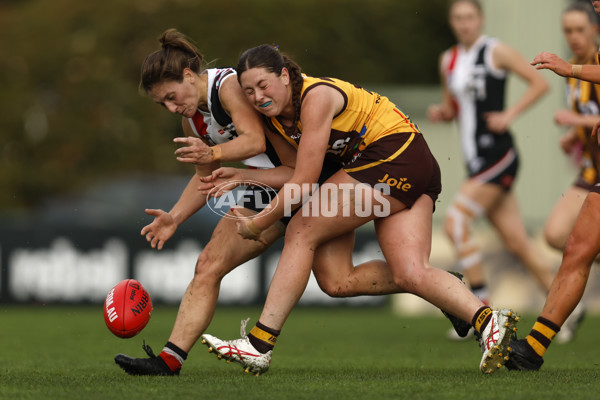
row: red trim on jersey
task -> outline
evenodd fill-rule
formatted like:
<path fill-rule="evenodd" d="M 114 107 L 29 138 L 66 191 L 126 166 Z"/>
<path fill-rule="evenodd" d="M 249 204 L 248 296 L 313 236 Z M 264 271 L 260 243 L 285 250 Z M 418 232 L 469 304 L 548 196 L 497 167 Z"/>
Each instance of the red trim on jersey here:
<path fill-rule="evenodd" d="M 446 73 L 448 77 L 453 70 L 455 66 L 457 58 L 458 58 L 458 47 L 455 45 L 449 50 L 450 54 L 450 61 L 447 68 Z M 459 108 L 458 103 L 454 97 L 452 95 L 452 104 L 456 114 L 458 114 Z"/>
<path fill-rule="evenodd" d="M 192 120 L 193 122 L 197 132 L 202 137 L 206 136 L 207 132 L 208 125 L 205 123 L 203 115 L 199 112 L 197 112 L 193 115 Z"/>
<path fill-rule="evenodd" d="M 412 123 L 412 122 L 408 116 L 396 108 L 392 109 L 403 118 L 403 122 L 408 122 L 412 129 L 418 131 L 420 130 Z"/>

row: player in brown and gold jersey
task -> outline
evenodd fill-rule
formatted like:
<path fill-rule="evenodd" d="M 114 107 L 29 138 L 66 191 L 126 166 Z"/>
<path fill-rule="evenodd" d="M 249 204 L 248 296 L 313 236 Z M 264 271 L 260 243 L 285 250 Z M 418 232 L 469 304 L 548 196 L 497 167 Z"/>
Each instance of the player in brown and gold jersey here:
<path fill-rule="evenodd" d="M 240 363 L 249 371 L 260 374 L 269 368 L 273 347 L 283 325 L 305 289 L 312 269 L 316 277 L 327 270 L 340 269 L 337 265 L 313 266 L 314 256 L 321 246 L 336 243 L 346 251 L 342 258 L 352 257 L 353 230 L 374 220 L 377 237 L 386 262 L 375 272 L 390 279 L 385 288 L 417 295 L 445 311 L 465 321 L 470 321 L 481 338 L 480 343 L 483 354 L 480 368 L 483 373 L 492 373 L 506 362 L 507 343 L 518 318 L 508 309 L 494 311 L 474 295 L 455 277 L 429 264 L 434 205 L 441 188 L 440 169 L 423 136 L 411 119 L 385 97 L 343 81 L 331 78 L 322 79 L 303 76 L 298 65 L 271 46 L 264 45 L 245 51 L 237 65 L 238 79 L 251 104 L 269 120 L 269 135 L 283 135 L 297 150 L 294 174 L 265 211 L 252 218 L 239 218 L 238 231 L 246 239 L 261 240 L 262 231 L 283 216 L 287 210 L 302 207 L 293 217 L 286 231 L 284 248 L 269 290 L 265 306 L 257 325 L 241 339 L 224 341 L 211 335 L 203 335 L 203 342 L 220 356 Z M 343 168 L 317 188 L 313 186 L 326 158 L 337 162 Z M 311 195 L 310 200 L 302 205 L 305 195 Z M 301 196 L 291 196 L 297 190 Z"/>
<path fill-rule="evenodd" d="M 574 225 L 565 245 L 561 265 L 554 280 L 542 311 L 529 334 L 524 339 L 511 341 L 510 361 L 506 364 L 509 369 L 526 370 L 538 370 L 544 362 L 543 356 L 561 328 L 581 300 L 589 277 L 591 267 L 595 259 L 600 252 L 600 184 L 596 184 L 590 190 L 584 201 Z M 600 84 L 600 65 L 594 65 L 570 64 L 554 54 L 544 52 L 537 55 L 531 63 L 538 69 L 548 69 L 563 77 L 572 77 L 594 83 Z M 600 0 L 591 0 L 595 13 L 600 14 Z M 597 134 L 600 122 L 597 122 L 592 129 L 592 135 Z"/>
<path fill-rule="evenodd" d="M 580 170 L 576 180 L 559 198 L 545 224 L 544 235 L 548 244 L 558 250 L 562 251 L 584 201 L 591 188 L 599 181 L 600 175 L 598 171 L 599 162 L 598 145 L 595 139 L 591 137 L 592 126 L 600 120 L 600 85 L 570 77 L 567 77 L 567 96 L 569 109 L 557 110 L 554 118 L 557 124 L 571 128 L 561 137 L 560 144 L 564 152 L 571 155 L 578 164 Z M 562 15 L 562 28 L 568 44 L 574 56 L 569 62 L 576 64 L 598 65 L 596 40 L 598 33 L 597 19 L 593 9 L 589 3 L 577 2 L 566 8 Z M 556 337 L 556 342 L 565 343 L 572 340 L 585 311 L 583 304 L 579 304 L 569 318 L 565 321 L 560 332 Z"/>
<path fill-rule="evenodd" d="M 572 229 L 581 206 L 590 189 L 598 182 L 600 176 L 598 172 L 599 158 L 597 141 L 591 137 L 592 126 L 600 120 L 600 85 L 567 76 L 567 96 L 569 109 L 558 110 L 555 114 L 556 124 L 570 128 L 561 138 L 560 144 L 564 152 L 573 155 L 578 164 L 580 171 L 573 185 L 566 190 L 557 202 L 546 223 L 544 234 L 549 245 L 562 251 L 569 233 Z M 572 4 L 562 14 L 562 27 L 568 44 L 574 55 L 570 62 L 574 64 L 597 65 L 597 46 L 595 41 L 598 34 L 598 28 L 596 16 L 589 3 L 576 2 Z"/>

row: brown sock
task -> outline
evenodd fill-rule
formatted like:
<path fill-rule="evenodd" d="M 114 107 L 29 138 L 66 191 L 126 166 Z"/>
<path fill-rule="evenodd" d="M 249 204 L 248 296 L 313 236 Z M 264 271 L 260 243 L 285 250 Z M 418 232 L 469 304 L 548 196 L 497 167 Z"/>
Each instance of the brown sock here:
<path fill-rule="evenodd" d="M 259 352 L 264 354 L 273 349 L 278 337 L 280 333 L 280 330 L 276 330 L 268 327 L 260 323 L 260 320 L 248 334 L 248 338 L 250 342 Z"/>

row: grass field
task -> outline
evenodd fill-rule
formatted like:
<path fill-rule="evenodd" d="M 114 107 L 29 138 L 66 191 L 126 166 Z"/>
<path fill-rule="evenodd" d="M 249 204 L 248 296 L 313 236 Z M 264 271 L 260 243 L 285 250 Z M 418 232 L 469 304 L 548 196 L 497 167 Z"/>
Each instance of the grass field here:
<path fill-rule="evenodd" d="M 104 325 L 101 307 L 3 306 L 0 310 L 0 399 L 336 399 L 526 399 L 596 399 L 600 390 L 600 348 L 597 344 L 600 317 L 588 317 L 577 339 L 569 345 L 552 345 L 540 372 L 511 372 L 503 369 L 488 377 L 478 371 L 480 352 L 474 339 L 464 343 L 452 343 L 443 338 L 449 324 L 441 317 L 404 318 L 395 316 L 387 309 L 326 308 L 322 309 L 299 308 L 294 311 L 279 340 L 270 371 L 259 378 L 242 372 L 241 366 L 219 361 L 200 344 L 192 350 L 179 377 L 130 377 L 115 365 L 112 357 L 119 352 L 140 356 L 144 354 L 141 346 L 143 338 L 158 354 L 168 337 L 177 309 L 170 307 L 157 307 L 149 324 L 140 335 L 127 340 L 115 338 Z M 239 336 L 239 320 L 251 315 L 250 328 L 260 312 L 255 308 L 220 308 L 208 332 L 222 337 L 233 338 Z M 525 316 L 520 324 L 520 334 L 528 333 L 535 316 Z"/>

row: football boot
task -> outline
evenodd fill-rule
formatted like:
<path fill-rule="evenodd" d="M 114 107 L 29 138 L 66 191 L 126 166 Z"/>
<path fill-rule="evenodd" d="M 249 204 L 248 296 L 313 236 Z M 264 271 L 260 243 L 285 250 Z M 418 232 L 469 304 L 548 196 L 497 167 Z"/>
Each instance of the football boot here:
<path fill-rule="evenodd" d="M 511 340 L 510 345 L 509 360 L 506 364 L 507 369 L 511 370 L 530 371 L 535 371 L 540 369 L 544 361 L 542 357 L 537 354 L 530 346 L 526 339 L 521 339 L 519 340 Z"/>
<path fill-rule="evenodd" d="M 126 372 L 131 375 L 145 375 L 166 376 L 179 375 L 179 370 L 173 371 L 169 368 L 162 358 L 155 355 L 150 346 L 144 343 L 142 347 L 150 358 L 135 358 L 122 354 L 117 354 L 114 359 L 117 364 Z"/>
<path fill-rule="evenodd" d="M 503 366 L 509 359 L 509 353 L 511 349 L 509 345 L 512 335 L 517 330 L 516 326 L 519 319 L 518 315 L 509 309 L 503 309 L 496 311 L 492 311 L 491 319 L 484 330 L 481 334 L 477 334 L 482 353 L 480 365 L 480 370 L 485 374 L 491 374 Z"/>

